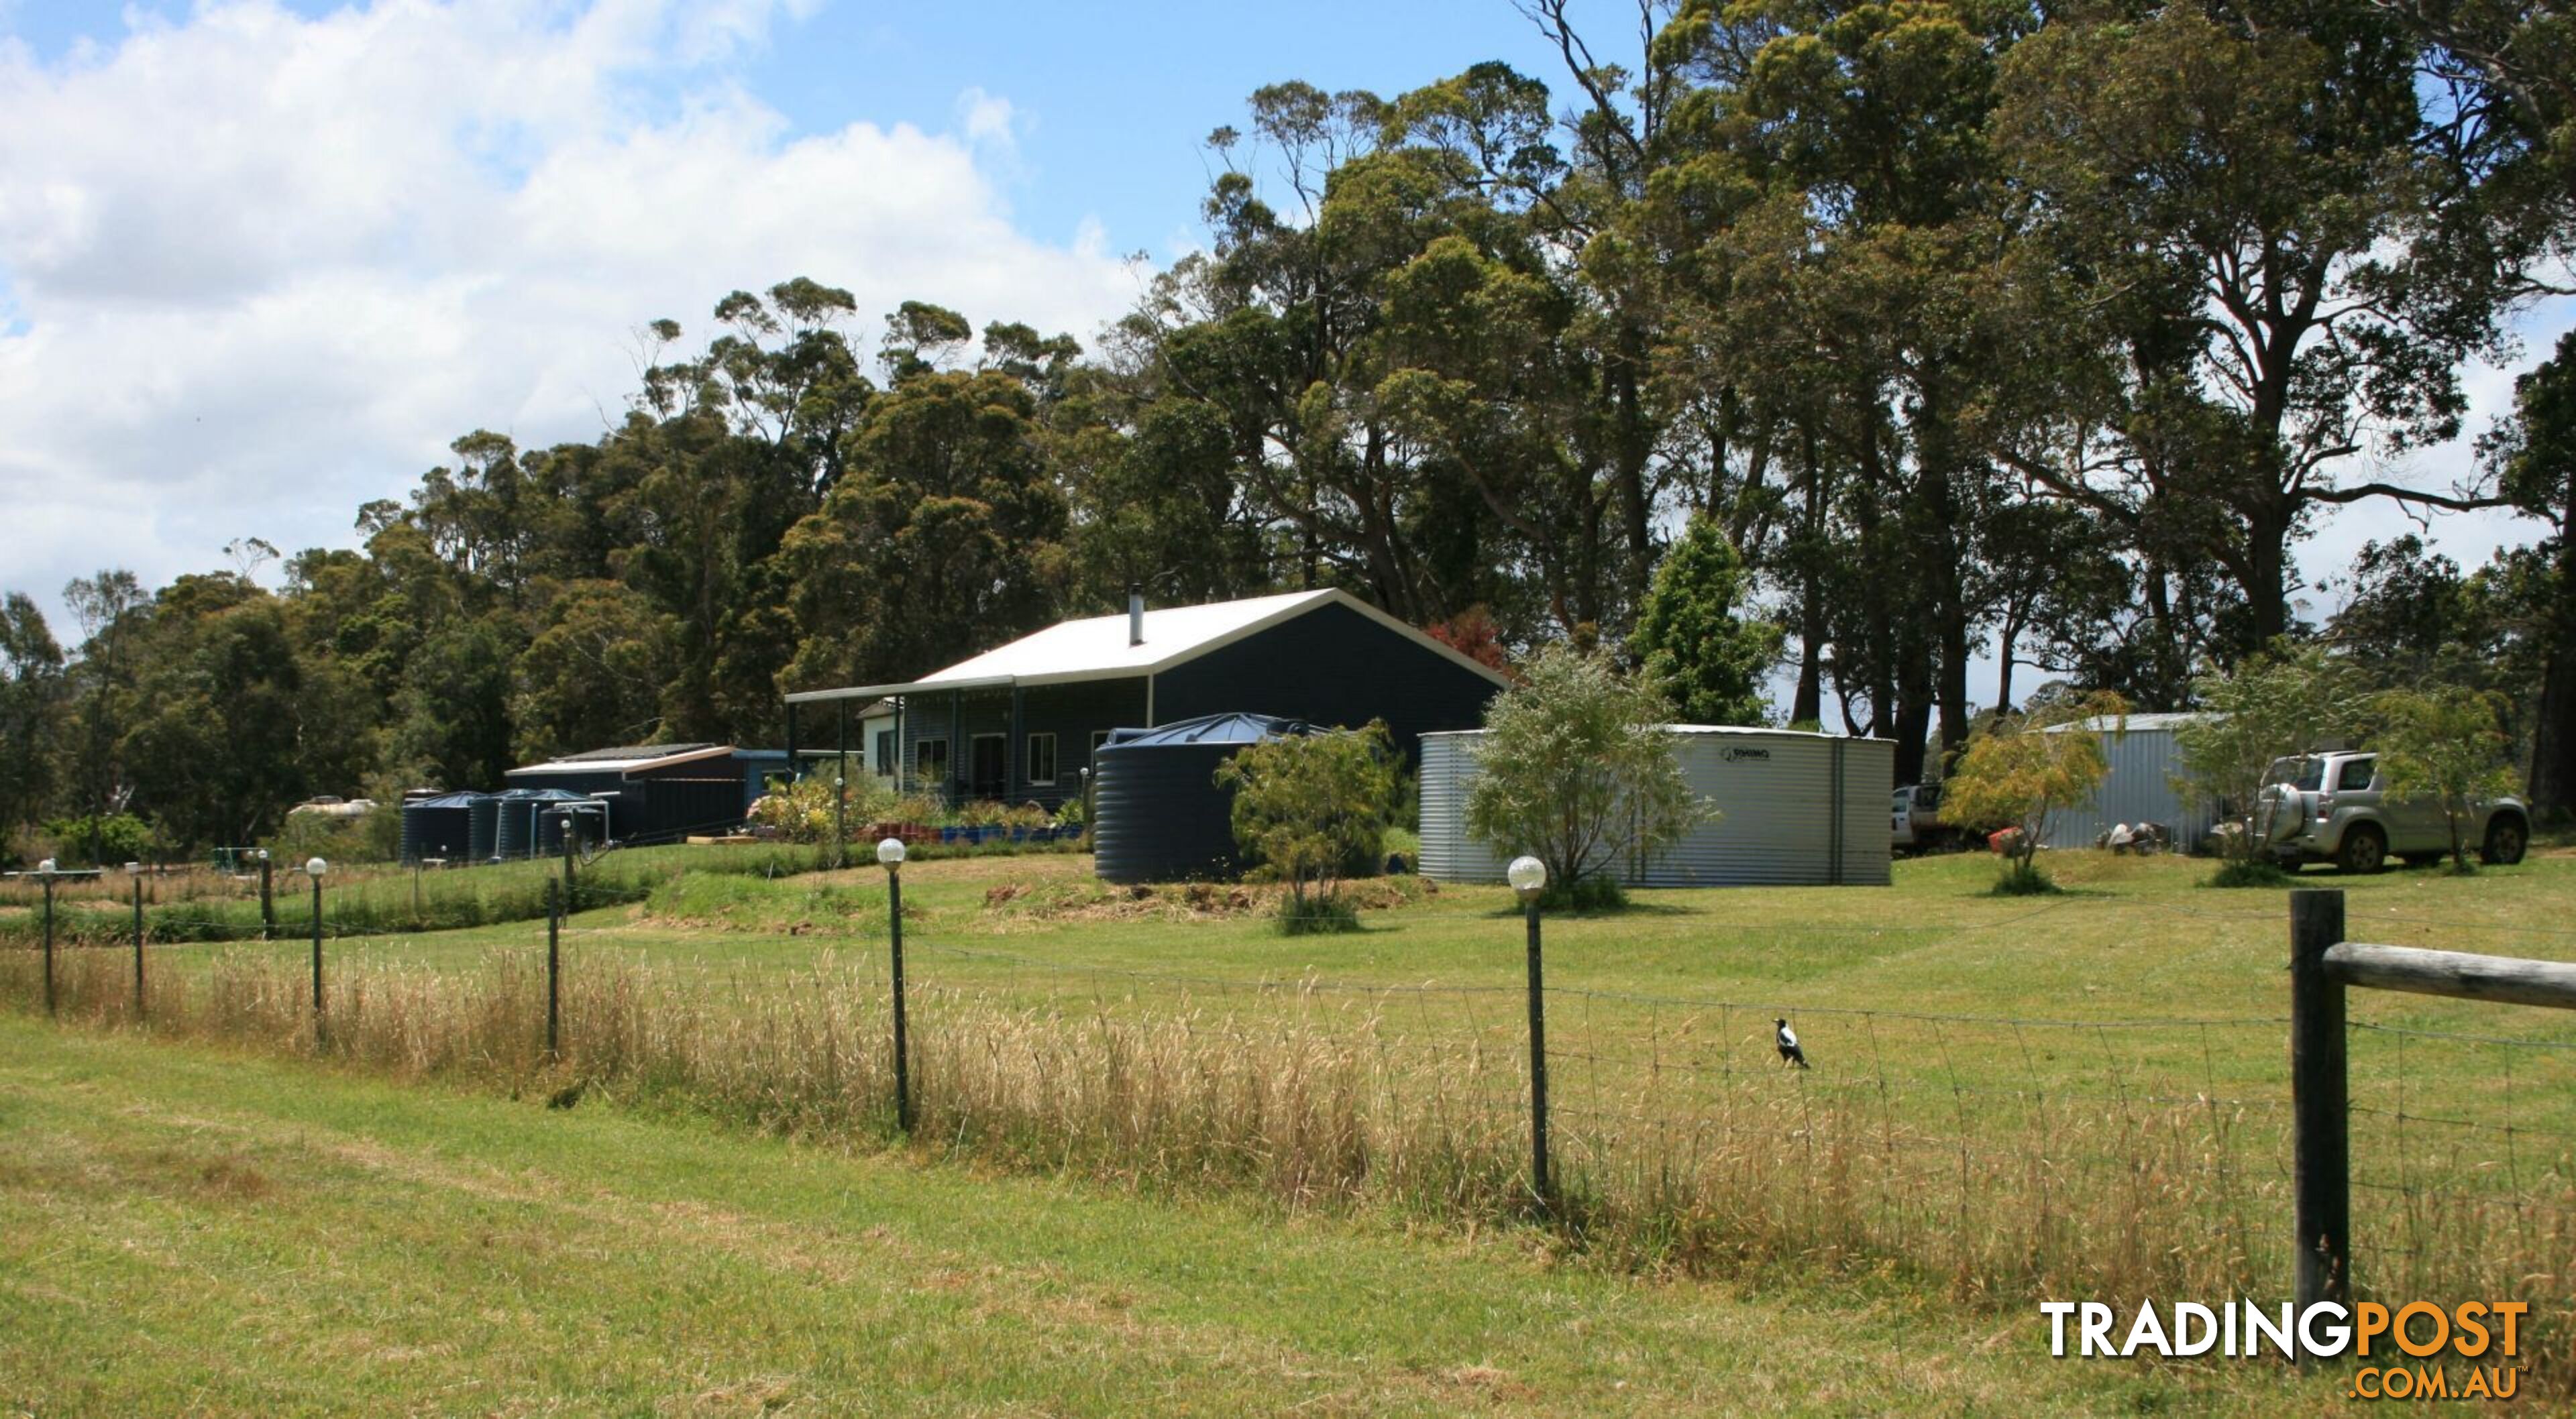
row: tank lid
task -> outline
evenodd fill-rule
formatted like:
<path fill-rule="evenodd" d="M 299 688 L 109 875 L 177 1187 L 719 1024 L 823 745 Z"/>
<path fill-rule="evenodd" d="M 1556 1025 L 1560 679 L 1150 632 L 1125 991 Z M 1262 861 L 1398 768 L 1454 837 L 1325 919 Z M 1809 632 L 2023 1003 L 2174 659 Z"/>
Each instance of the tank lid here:
<path fill-rule="evenodd" d="M 1206 715 L 1147 728 L 1114 729 L 1103 749 L 1185 745 L 1247 745 L 1277 738 L 1329 732 L 1305 721 L 1243 712 Z"/>
<path fill-rule="evenodd" d="M 470 792 L 459 792 L 412 800 L 403 805 L 408 808 L 442 809 L 468 808 L 488 796 Z"/>

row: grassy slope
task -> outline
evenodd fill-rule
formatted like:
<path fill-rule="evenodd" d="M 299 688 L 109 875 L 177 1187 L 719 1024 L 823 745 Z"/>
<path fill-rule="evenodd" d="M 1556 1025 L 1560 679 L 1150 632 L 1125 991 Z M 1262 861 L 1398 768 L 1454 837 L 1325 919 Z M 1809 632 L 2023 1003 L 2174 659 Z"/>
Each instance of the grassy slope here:
<path fill-rule="evenodd" d="M 1848 1290 L 1749 1296 L 1729 1285 L 1634 1281 L 1528 1254 L 1526 1234 L 1473 1240 L 1402 1237 L 1375 1225 L 1193 1203 L 792 1146 L 695 1124 L 586 1108 L 565 1112 L 119 1036 L 82 1035 L 0 1015 L 0 1410 L 53 1414 L 418 1412 L 735 1413 L 1963 1412 L 2201 1410 L 2260 1413 L 2333 1406 L 2341 1386 L 2264 1364 L 2194 1372 L 2045 1360 L 2034 1317 L 1976 1318 Z"/>

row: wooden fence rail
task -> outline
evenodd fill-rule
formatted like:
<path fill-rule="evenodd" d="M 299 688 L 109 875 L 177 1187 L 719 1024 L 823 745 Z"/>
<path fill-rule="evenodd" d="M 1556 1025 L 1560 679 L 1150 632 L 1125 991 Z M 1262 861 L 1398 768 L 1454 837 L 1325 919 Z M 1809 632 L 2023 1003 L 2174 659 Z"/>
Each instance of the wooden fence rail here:
<path fill-rule="evenodd" d="M 2405 947 L 2347 942 L 2342 890 L 2296 890 L 2291 899 L 2291 1045 L 2295 1147 L 2296 1299 L 2302 1309 L 2321 1300 L 2351 1304 L 2349 1239 L 2350 1163 L 2345 996 L 2346 987 L 2385 989 L 2482 1001 L 2576 1009 L 2576 964 Z"/>

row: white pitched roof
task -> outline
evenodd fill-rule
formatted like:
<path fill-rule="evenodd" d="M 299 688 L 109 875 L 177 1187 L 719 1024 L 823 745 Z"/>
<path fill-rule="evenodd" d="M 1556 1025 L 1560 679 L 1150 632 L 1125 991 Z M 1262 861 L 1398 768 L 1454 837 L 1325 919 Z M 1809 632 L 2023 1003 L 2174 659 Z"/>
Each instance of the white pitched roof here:
<path fill-rule="evenodd" d="M 628 772 L 732 755 L 736 749 L 731 745 L 674 745 L 675 751 L 656 752 L 652 746 L 642 746 L 628 752 L 609 751 L 606 756 L 575 756 L 506 770 L 505 778 L 544 774 L 577 774 L 607 771 Z"/>
<path fill-rule="evenodd" d="M 1065 621 L 911 682 L 799 692 L 785 697 L 791 703 L 991 687 L 1026 686 L 1155 674 L 1326 604 L 1342 604 L 1501 684 L 1500 675 L 1413 627 L 1335 588 L 1200 605 L 1146 609 L 1141 643 L 1130 644 L 1129 616 L 1123 613 Z"/>

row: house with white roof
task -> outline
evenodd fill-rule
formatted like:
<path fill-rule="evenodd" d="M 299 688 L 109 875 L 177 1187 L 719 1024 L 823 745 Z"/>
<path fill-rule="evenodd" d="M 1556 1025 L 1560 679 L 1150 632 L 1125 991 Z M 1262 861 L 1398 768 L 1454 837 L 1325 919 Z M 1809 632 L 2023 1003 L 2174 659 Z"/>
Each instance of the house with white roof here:
<path fill-rule="evenodd" d="M 1409 759 L 1423 733 L 1475 727 L 1488 700 L 1508 683 L 1499 673 L 1344 591 L 1327 589 L 1192 606 L 1149 609 L 1134 591 L 1126 614 L 1068 620 L 911 681 L 801 691 L 787 695 L 789 755 L 833 754 L 844 741 L 876 763 L 876 736 L 850 720 L 878 701 L 890 701 L 898 785 L 953 800 L 986 799 L 1054 805 L 1079 794 L 1093 754 L 1115 729 L 1150 727 L 1215 713 L 1244 712 L 1352 728 L 1382 718 Z"/>

